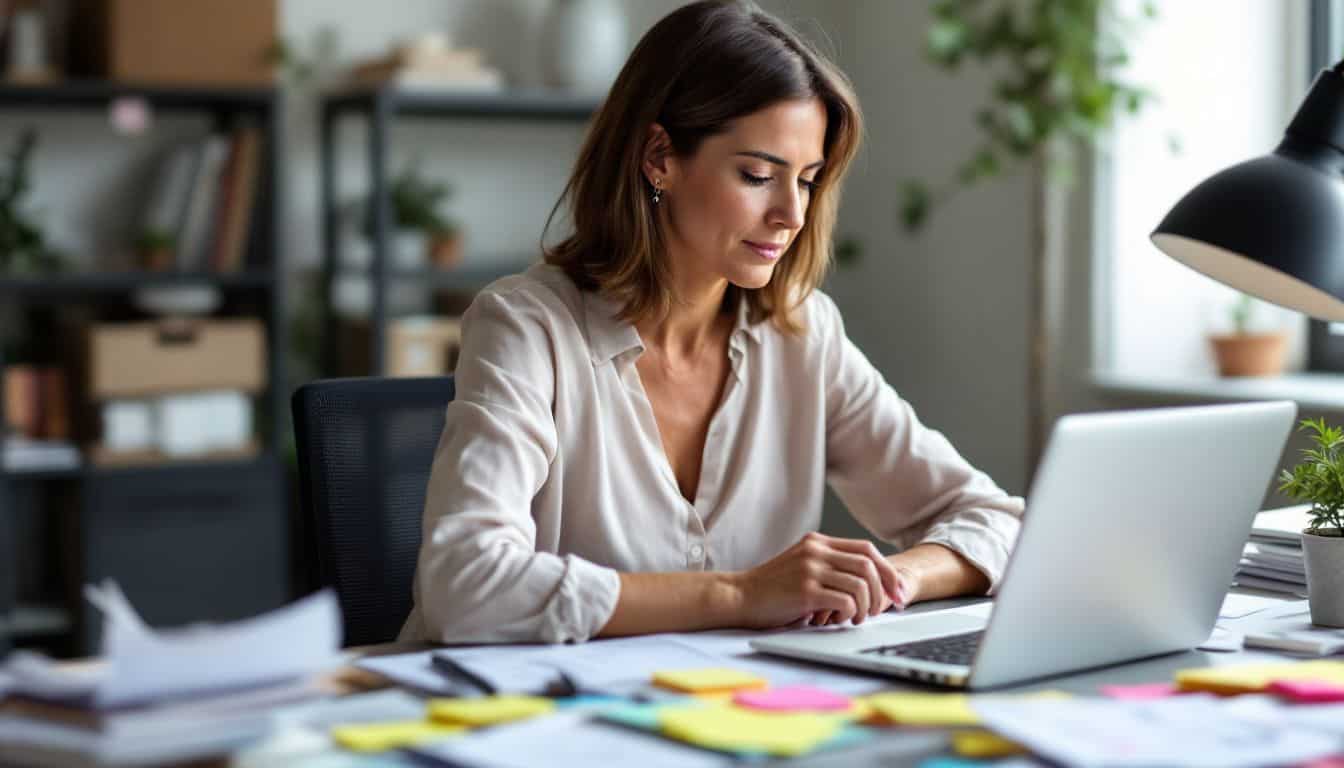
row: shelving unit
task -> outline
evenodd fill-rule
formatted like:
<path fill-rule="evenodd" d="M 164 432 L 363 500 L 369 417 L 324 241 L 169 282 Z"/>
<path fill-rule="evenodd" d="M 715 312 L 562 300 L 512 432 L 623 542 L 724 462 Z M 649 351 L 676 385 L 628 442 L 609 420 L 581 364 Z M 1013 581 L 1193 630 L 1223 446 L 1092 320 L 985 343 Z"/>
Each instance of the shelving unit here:
<path fill-rule="evenodd" d="M 25 310 L 80 305 L 96 307 L 122 301 L 137 289 L 201 284 L 220 290 L 228 304 L 240 303 L 264 321 L 267 350 L 267 387 L 260 399 L 257 422 L 262 446 L 257 456 L 240 460 L 200 460 L 117 468 L 94 466 L 8 471 L 0 463 L 0 654 L 22 637 L 62 635 L 76 652 L 92 651 L 97 635 L 95 620 L 73 581 L 115 578 L 151 624 L 237 618 L 275 607 L 291 597 L 288 497 L 279 447 L 288 431 L 284 272 L 279 228 L 283 190 L 283 100 L 273 88 L 181 88 L 92 81 L 69 81 L 39 86 L 0 85 L 0 111 L 72 111 L 82 113 L 106 109 L 118 99 L 140 99 L 155 110 L 206 114 L 217 131 L 242 118 L 255 122 L 265 139 L 245 269 L 235 274 L 121 271 L 68 273 L 37 277 L 0 274 L 0 303 Z M 51 498 L 71 494 L 78 502 L 62 511 L 60 540 L 70 587 L 61 606 L 19 604 L 16 592 L 14 520 L 21 500 L 45 518 Z M 4 423 L 3 402 L 0 398 L 0 424 Z"/>
<path fill-rule="evenodd" d="M 586 122 L 600 105 L 599 99 L 549 91 L 509 91 L 498 93 L 445 93 L 403 90 L 386 87 L 337 91 L 321 98 L 321 147 L 323 254 L 320 294 L 323 331 L 322 371 L 334 376 L 339 370 L 341 348 L 333 330 L 336 320 L 332 299 L 334 280 L 348 268 L 341 267 L 336 191 L 335 132 L 339 119 L 357 114 L 367 118 L 370 197 L 374 202 L 372 257 L 369 270 L 372 286 L 369 358 L 372 376 L 384 374 L 386 326 L 388 321 L 387 286 L 394 281 L 412 281 L 446 290 L 479 288 L 499 277 L 517 272 L 536 259 L 531 256 L 497 259 L 491 267 L 465 267 L 449 270 L 401 270 L 390 265 L 389 246 L 392 219 L 388 178 L 388 138 L 392 121 L 398 117 L 458 120 L 485 119 L 537 122 Z"/>

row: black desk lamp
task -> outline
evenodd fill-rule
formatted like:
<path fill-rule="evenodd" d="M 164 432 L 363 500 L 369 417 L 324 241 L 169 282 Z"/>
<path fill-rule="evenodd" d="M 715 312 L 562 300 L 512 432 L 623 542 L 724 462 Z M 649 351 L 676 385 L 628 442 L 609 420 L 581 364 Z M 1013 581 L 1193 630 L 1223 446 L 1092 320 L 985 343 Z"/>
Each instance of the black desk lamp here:
<path fill-rule="evenodd" d="M 1344 322 L 1344 61 L 1319 74 L 1286 130 L 1283 140 L 1273 153 L 1227 168 L 1200 183 L 1176 204 L 1150 237 L 1159 249 L 1193 269 L 1248 295 L 1324 320 Z"/>

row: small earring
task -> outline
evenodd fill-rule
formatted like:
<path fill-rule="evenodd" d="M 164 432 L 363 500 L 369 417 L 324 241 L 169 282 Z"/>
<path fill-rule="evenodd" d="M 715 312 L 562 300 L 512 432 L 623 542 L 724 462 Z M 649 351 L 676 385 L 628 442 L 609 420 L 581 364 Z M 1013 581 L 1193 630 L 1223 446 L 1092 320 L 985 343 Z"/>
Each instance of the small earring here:
<path fill-rule="evenodd" d="M 655 191 L 652 196 L 652 203 L 657 206 L 660 202 L 662 193 L 661 184 L 661 180 L 654 180 Z"/>

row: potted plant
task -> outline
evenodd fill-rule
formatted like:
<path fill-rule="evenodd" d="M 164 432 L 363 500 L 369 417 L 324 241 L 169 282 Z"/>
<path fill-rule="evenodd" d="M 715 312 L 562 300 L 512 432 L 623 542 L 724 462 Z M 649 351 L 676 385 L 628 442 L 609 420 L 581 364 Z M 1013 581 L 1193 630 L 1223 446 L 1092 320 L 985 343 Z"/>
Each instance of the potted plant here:
<path fill-rule="evenodd" d="M 163 271 L 172 269 L 175 262 L 174 238 L 171 233 L 162 229 L 150 227 L 141 232 L 136 242 L 136 255 L 141 268 L 148 271 Z"/>
<path fill-rule="evenodd" d="M 22 132 L 10 153 L 8 169 L 0 169 L 0 272 L 19 273 L 42 273 L 59 271 L 62 266 L 61 256 L 47 246 L 41 227 L 24 212 L 23 200 L 31 186 L 30 170 L 33 152 L 37 142 L 36 134 L 31 128 Z"/>
<path fill-rule="evenodd" d="M 1287 344 L 1287 335 L 1280 331 L 1264 332 L 1254 332 L 1250 327 L 1255 308 L 1254 299 L 1242 293 L 1231 306 L 1232 333 L 1210 335 L 1211 342 L 1220 376 L 1271 376 L 1280 374 L 1283 370 Z"/>
<path fill-rule="evenodd" d="M 403 266 L 419 266 L 427 259 L 437 267 L 446 268 L 454 266 L 461 258 L 461 241 L 460 228 L 454 220 L 440 213 L 440 207 L 452 196 L 452 188 L 448 183 L 426 179 L 418 172 L 419 162 L 410 165 L 391 182 L 389 193 L 397 242 L 396 253 Z M 372 233 L 372 206 L 365 226 L 367 235 Z"/>
<path fill-rule="evenodd" d="M 1283 470 L 1279 490 L 1293 499 L 1310 504 L 1310 521 L 1302 536 L 1311 620 L 1315 625 L 1344 628 L 1344 454 L 1344 429 L 1326 426 L 1324 419 L 1302 421 L 1300 430 L 1311 432 L 1312 446 L 1302 450 L 1304 459 L 1290 470 Z"/>
<path fill-rule="evenodd" d="M 1068 195 L 1082 151 L 1097 145 L 1120 113 L 1137 113 L 1151 97 L 1147 90 L 1122 78 L 1130 43 L 1139 21 L 1157 16 L 1153 2 L 1139 2 L 1136 17 L 1104 0 L 933 0 L 926 38 L 926 56 L 934 65 L 954 73 L 967 63 L 977 63 L 974 78 L 991 71 L 996 77 L 981 108 L 975 114 L 979 137 L 950 178 L 934 186 L 921 179 L 908 179 L 901 187 L 900 223 L 913 234 L 926 224 L 932 212 L 962 190 L 1025 168 L 1031 172 L 1033 233 L 1028 295 L 1030 362 L 1027 368 L 1029 466 L 1040 456 L 1049 422 L 1050 378 L 1056 374 L 1055 350 L 1064 331 L 1060 324 L 1066 271 Z"/>

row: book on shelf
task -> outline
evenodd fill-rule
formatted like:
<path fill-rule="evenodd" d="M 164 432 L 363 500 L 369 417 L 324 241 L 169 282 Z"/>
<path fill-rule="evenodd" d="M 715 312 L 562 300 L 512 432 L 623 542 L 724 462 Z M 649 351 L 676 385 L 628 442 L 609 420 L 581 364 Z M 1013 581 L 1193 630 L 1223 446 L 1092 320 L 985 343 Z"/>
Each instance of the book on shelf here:
<path fill-rule="evenodd" d="M 260 129 L 250 123 L 244 123 L 228 135 L 215 133 L 201 138 L 184 142 L 165 153 L 142 214 L 142 232 L 151 232 L 168 237 L 174 251 L 173 264 L 178 271 L 231 273 L 241 270 L 245 262 L 263 161 L 264 142 Z"/>
<path fill-rule="evenodd" d="M 376 87 L 391 86 L 399 89 L 441 91 L 490 92 L 502 90 L 504 86 L 504 75 L 497 69 L 486 65 L 478 49 L 449 49 L 443 41 L 431 35 L 399 46 L 387 55 L 366 60 L 357 64 L 351 68 L 346 79 L 348 85 L 359 87 Z"/>
<path fill-rule="evenodd" d="M 63 470 L 76 469 L 81 465 L 81 455 L 79 449 L 71 442 L 64 440 L 42 440 L 10 435 L 3 438 L 3 446 L 1 466 L 7 471 L 20 472 Z"/>
<path fill-rule="evenodd" d="M 1310 522 L 1309 510 L 1311 505 L 1297 505 L 1288 507 L 1262 511 L 1256 515 L 1250 537 L 1252 541 L 1300 546 L 1302 532 Z"/>

